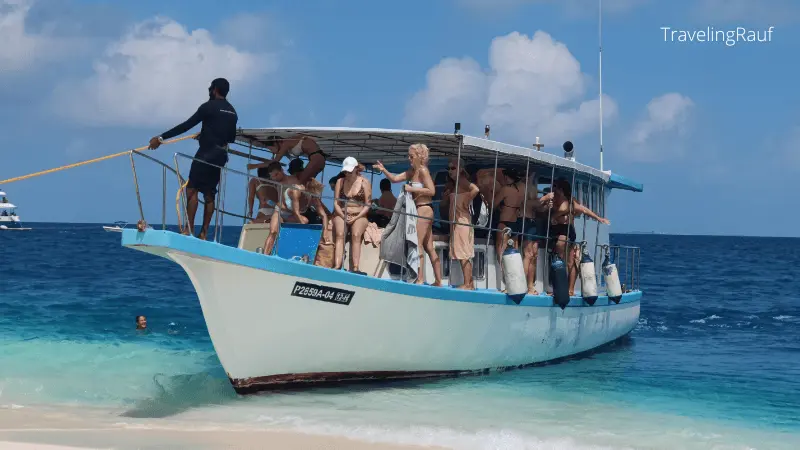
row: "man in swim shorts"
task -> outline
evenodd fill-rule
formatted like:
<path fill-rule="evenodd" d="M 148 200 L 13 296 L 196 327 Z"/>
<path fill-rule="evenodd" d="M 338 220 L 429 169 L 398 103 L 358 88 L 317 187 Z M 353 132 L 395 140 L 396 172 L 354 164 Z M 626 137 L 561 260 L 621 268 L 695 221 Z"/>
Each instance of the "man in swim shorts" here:
<path fill-rule="evenodd" d="M 186 188 L 188 224 L 188 229 L 183 232 L 189 235 L 194 233 L 194 222 L 198 204 L 198 192 L 203 194 L 205 203 L 202 227 L 198 236 L 202 240 L 207 239 L 208 228 L 215 209 L 215 198 L 221 175 L 221 169 L 228 162 L 227 146 L 235 140 L 238 116 L 234 108 L 226 99 L 230 87 L 228 81 L 223 78 L 214 79 L 208 89 L 209 100 L 201 105 L 187 121 L 151 139 L 149 149 L 157 149 L 163 141 L 181 135 L 202 122 L 201 132 L 198 137 L 199 147 L 191 166 Z"/>

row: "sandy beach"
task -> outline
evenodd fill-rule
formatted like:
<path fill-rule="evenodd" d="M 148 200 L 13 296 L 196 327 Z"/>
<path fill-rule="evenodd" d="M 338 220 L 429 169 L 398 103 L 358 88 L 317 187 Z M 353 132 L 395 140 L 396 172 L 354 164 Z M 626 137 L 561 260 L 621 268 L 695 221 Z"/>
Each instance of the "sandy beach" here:
<path fill-rule="evenodd" d="M 0 449 L 9 450 L 137 449 L 175 448 L 208 449 L 249 449 L 272 448 L 290 450 L 338 449 L 357 450 L 389 450 L 430 449 L 435 447 L 421 447 L 357 441 L 341 437 L 311 435 L 293 432 L 224 427 L 205 424 L 190 426 L 185 422 L 166 420 L 133 420 L 129 418 L 108 419 L 88 418 L 77 408 L 25 408 L 0 409 Z"/>

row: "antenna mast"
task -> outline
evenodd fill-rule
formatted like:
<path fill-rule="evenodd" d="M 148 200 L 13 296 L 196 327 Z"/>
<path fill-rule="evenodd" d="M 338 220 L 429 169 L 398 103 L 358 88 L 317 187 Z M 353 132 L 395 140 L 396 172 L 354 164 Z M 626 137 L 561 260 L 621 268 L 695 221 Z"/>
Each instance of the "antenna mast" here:
<path fill-rule="evenodd" d="M 603 96 L 602 85 L 602 0 L 598 0 L 599 4 L 598 38 L 599 46 L 599 109 L 600 115 L 599 119 L 600 137 L 600 169 L 602 172 L 604 168 L 603 159 L 603 110 L 602 106 L 603 102 L 602 100 Z"/>

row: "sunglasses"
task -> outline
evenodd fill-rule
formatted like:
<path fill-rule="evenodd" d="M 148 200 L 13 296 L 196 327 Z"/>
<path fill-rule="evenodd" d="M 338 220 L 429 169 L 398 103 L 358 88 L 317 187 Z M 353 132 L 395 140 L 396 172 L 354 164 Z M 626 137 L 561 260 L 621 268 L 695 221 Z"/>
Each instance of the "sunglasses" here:
<path fill-rule="evenodd" d="M 450 166 L 449 165 L 447 169 L 450 171 L 457 170 L 457 167 Z"/>

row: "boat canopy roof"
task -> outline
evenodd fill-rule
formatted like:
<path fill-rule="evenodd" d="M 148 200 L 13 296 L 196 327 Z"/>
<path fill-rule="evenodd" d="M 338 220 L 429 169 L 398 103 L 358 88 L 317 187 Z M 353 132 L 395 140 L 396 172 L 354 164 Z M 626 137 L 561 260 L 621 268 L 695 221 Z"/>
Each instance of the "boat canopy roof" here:
<path fill-rule="evenodd" d="M 7 195 L 4 191 L 0 191 L 0 196 L 5 196 Z"/>
<path fill-rule="evenodd" d="M 578 177 L 604 183 L 606 187 L 641 192 L 643 188 L 641 184 L 607 171 L 602 171 L 556 155 L 533 149 L 466 135 L 406 130 L 367 128 L 343 128 L 333 127 L 313 128 L 291 127 L 287 128 L 262 128 L 238 129 L 237 143 L 259 150 L 267 150 L 265 144 L 270 136 L 288 137 L 302 135 L 313 138 L 327 156 L 328 162 L 340 162 L 350 155 L 369 168 L 378 159 L 390 170 L 396 171 L 403 170 L 408 164 L 407 149 L 413 143 L 423 143 L 428 147 L 431 171 L 445 169 L 448 158 L 456 157 L 459 152 L 459 140 L 463 139 L 461 157 L 469 168 L 492 168 L 497 157 L 498 168 L 523 165 L 526 158 L 530 158 L 532 172 L 538 167 L 556 168 L 557 176 L 575 172 Z M 546 174 L 539 169 L 539 175 Z"/>
<path fill-rule="evenodd" d="M 10 203 L 0 203 L 0 209 L 9 209 L 16 208 L 16 206 Z"/>

